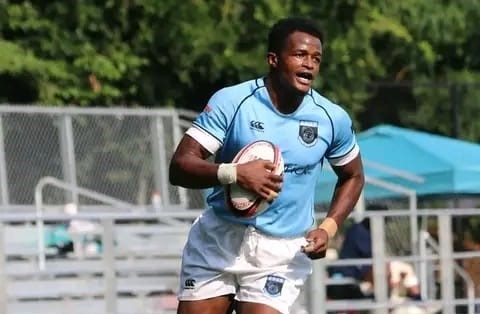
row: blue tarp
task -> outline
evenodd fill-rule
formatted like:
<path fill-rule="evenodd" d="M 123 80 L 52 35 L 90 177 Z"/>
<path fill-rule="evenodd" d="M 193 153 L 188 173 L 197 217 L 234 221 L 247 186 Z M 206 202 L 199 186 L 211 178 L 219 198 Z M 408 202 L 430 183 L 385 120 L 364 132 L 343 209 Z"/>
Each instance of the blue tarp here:
<path fill-rule="evenodd" d="M 382 180 L 416 190 L 418 196 L 448 196 L 462 194 L 480 194 L 480 145 L 446 137 L 387 125 L 380 125 L 360 133 L 357 138 L 365 165 L 365 173 L 368 177 Z M 324 202 L 330 199 L 336 178 L 332 170 L 324 169 L 316 186 L 316 202 Z M 399 196 L 380 188 L 367 184 L 364 191 L 366 199 L 372 199 Z M 372 165 L 379 165 L 416 175 L 425 178 L 423 183 L 411 181 L 392 174 Z"/>

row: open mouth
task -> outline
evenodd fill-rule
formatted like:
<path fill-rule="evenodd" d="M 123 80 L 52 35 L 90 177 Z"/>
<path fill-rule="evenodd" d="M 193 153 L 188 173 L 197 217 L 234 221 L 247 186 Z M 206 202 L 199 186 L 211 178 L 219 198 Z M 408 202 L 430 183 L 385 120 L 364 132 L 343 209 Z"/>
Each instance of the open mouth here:
<path fill-rule="evenodd" d="M 308 72 L 300 72 L 296 74 L 297 78 L 298 81 L 303 84 L 310 84 L 313 79 L 313 74 Z"/>

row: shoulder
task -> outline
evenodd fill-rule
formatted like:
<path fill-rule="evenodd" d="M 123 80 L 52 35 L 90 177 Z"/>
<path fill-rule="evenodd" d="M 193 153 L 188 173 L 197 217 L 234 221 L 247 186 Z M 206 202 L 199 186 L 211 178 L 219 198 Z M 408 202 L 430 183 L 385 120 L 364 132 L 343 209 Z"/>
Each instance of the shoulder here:
<path fill-rule="evenodd" d="M 225 102 L 238 103 L 242 102 L 244 99 L 254 95 L 256 91 L 263 87 L 263 85 L 259 84 L 258 79 L 253 79 L 255 80 L 250 80 L 237 84 L 225 87 L 221 89 L 214 93 L 211 99 L 214 100 L 221 100 Z"/>
<path fill-rule="evenodd" d="M 345 120 L 349 121 L 350 118 L 347 112 L 339 105 L 333 102 L 329 99 L 312 89 L 310 93 L 308 94 L 311 98 L 312 102 L 327 114 L 332 121 L 332 123 L 338 123 Z"/>
<path fill-rule="evenodd" d="M 219 119 L 227 121 L 233 118 L 240 107 L 245 101 L 255 95 L 255 92 L 263 87 L 257 83 L 259 80 L 250 80 L 238 84 L 225 87 L 217 91 L 211 96 L 200 117 L 207 119 Z"/>

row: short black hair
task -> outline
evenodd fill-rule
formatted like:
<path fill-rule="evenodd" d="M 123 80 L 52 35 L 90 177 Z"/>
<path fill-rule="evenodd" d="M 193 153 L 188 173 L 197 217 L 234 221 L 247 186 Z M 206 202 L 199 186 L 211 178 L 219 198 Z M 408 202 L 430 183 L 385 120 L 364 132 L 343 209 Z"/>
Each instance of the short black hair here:
<path fill-rule="evenodd" d="M 318 25 L 314 21 L 310 19 L 298 17 L 288 17 L 280 20 L 274 24 L 270 30 L 268 37 L 268 52 L 272 52 L 279 53 L 283 49 L 285 42 L 289 35 L 297 31 L 304 32 L 316 37 L 321 41 L 322 45 L 324 44 L 324 36 L 322 31 Z"/>

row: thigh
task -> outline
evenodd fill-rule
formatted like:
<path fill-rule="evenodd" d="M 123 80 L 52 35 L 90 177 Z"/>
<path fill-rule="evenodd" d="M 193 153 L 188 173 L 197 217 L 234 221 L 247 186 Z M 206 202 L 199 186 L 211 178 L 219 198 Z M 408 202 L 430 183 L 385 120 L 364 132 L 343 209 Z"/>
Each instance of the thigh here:
<path fill-rule="evenodd" d="M 233 310 L 234 299 L 234 295 L 232 294 L 202 300 L 184 301 L 180 301 L 177 311 L 177 314 L 231 314 Z"/>
<path fill-rule="evenodd" d="M 258 313 L 264 314 L 277 313 L 288 314 L 299 294 L 301 287 L 301 283 L 293 280 L 285 273 L 275 273 L 273 274 L 243 276 L 241 281 L 239 290 L 235 298 L 237 302 L 245 308 L 250 308 L 254 307 L 258 309 Z M 242 313 L 249 313 L 246 310 Z"/>
<path fill-rule="evenodd" d="M 243 233 L 245 228 L 235 228 L 224 222 L 219 220 L 212 212 L 206 212 L 193 224 L 183 253 L 178 295 L 179 301 L 200 301 L 236 293 L 237 286 L 235 276 L 227 269 L 229 265 L 233 264 L 238 254 L 238 248 L 241 244 Z"/>
<path fill-rule="evenodd" d="M 287 314 L 296 300 L 305 281 L 311 271 L 311 261 L 301 250 L 301 245 L 306 241 L 302 238 L 290 239 L 277 239 L 266 236 L 253 234 L 253 238 L 248 242 L 252 244 L 245 250 L 248 262 L 255 266 L 254 271 L 237 276 L 239 286 L 236 298 L 239 303 L 240 308 L 249 308 L 254 307 L 263 314 L 278 313 Z M 244 314 L 249 313 L 245 309 Z"/>
<path fill-rule="evenodd" d="M 249 314 L 253 313 L 258 314 L 280 314 L 282 313 L 271 307 L 265 304 L 260 303 L 248 302 L 237 301 L 235 307 L 235 313 L 238 314 Z"/>

